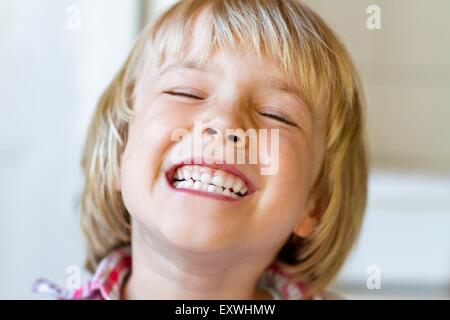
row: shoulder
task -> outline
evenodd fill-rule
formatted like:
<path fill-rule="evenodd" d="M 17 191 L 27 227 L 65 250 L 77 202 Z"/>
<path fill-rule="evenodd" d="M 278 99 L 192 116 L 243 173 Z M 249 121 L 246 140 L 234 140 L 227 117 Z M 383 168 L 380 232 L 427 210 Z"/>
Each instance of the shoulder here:
<path fill-rule="evenodd" d="M 46 279 L 39 279 L 34 282 L 32 292 L 47 294 L 57 299 L 68 300 L 80 299 L 93 300 L 112 300 L 119 299 L 122 286 L 131 269 L 130 247 L 122 247 L 112 252 L 101 261 L 92 279 L 78 288 L 65 288 L 57 285 Z"/>
<path fill-rule="evenodd" d="M 270 293 L 275 300 L 331 300 L 340 299 L 335 295 L 328 292 L 322 292 L 313 296 L 308 295 L 307 290 L 308 283 L 296 280 L 294 277 L 285 272 L 279 263 L 274 262 L 266 269 L 260 278 L 258 284 L 259 287 Z"/>

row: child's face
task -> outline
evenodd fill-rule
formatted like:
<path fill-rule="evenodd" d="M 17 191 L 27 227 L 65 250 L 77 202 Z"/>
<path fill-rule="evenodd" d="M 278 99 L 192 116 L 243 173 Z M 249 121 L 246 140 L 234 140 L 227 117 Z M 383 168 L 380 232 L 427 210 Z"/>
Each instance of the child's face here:
<path fill-rule="evenodd" d="M 226 252 L 246 257 L 257 254 L 275 255 L 292 231 L 306 237 L 315 225 L 316 217 L 312 216 L 317 198 L 311 191 L 322 162 L 324 145 L 325 121 L 309 111 L 307 106 L 295 95 L 277 88 L 269 79 L 285 81 L 286 77 L 267 61 L 260 61 L 245 52 L 220 51 L 213 56 L 205 70 L 182 67 L 169 69 L 160 76 L 157 71 L 137 96 L 134 107 L 135 115 L 129 125 L 128 141 L 121 162 L 121 179 L 120 186 L 125 204 L 133 220 L 133 226 L 156 239 L 185 250 L 199 253 Z M 221 131 L 225 137 L 225 129 L 279 129 L 279 166 L 275 175 L 261 175 L 260 164 L 234 164 L 250 181 L 255 188 L 251 194 L 237 198 L 220 199 L 183 191 L 173 187 L 172 178 L 166 179 L 166 174 L 173 166 L 171 153 L 180 142 L 172 141 L 171 134 L 178 129 L 192 130 L 195 121 L 201 121 L 205 126 Z M 166 91 L 187 93 L 198 98 L 170 94 Z M 270 116 L 265 113 L 288 118 L 289 124 Z M 209 168 L 199 168 L 200 174 Z M 193 52 L 190 58 L 194 58 L 198 55 Z M 221 173 L 213 170 L 211 174 Z"/>

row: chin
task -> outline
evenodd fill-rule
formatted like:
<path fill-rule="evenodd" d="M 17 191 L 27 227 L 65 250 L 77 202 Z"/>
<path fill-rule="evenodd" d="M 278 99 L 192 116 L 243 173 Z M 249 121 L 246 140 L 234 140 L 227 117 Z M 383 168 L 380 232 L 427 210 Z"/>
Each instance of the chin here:
<path fill-rule="evenodd" d="M 166 228 L 164 225 L 160 226 L 160 232 L 169 245 L 176 250 L 185 251 L 186 253 L 199 254 L 218 253 L 232 250 L 240 246 L 240 238 L 236 233 L 231 231 L 216 223 L 204 223 L 200 225 L 201 222 L 189 221 L 184 224 L 182 220 L 177 223 L 178 224 L 168 223 Z"/>

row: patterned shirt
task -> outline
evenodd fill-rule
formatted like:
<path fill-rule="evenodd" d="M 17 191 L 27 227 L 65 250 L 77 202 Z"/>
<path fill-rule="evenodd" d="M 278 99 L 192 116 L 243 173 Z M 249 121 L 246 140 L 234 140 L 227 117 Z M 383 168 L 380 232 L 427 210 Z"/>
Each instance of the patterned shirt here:
<path fill-rule="evenodd" d="M 100 262 L 92 279 L 78 289 L 65 289 L 54 284 L 44 279 L 38 279 L 33 286 L 33 291 L 39 293 L 48 293 L 58 299 L 114 300 L 119 300 L 121 291 L 124 284 L 131 271 L 131 256 L 130 247 L 126 246 L 113 251 Z M 292 281 L 287 274 L 283 272 L 278 264 L 274 261 L 264 272 L 260 278 L 257 285 L 260 288 L 270 293 L 274 300 L 300 300 L 305 299 L 305 288 L 303 283 Z M 322 299 L 322 297 L 317 296 L 312 299 Z"/>

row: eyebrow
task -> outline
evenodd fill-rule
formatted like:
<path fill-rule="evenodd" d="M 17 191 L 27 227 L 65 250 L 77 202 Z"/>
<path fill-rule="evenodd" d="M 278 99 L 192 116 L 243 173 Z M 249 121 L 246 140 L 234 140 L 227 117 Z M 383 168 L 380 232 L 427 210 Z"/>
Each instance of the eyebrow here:
<path fill-rule="evenodd" d="M 291 95 L 298 99 L 305 107 L 310 114 L 313 115 L 313 113 L 309 105 L 305 102 L 304 97 L 301 93 L 300 90 L 290 84 L 289 83 L 278 78 L 271 77 L 265 79 L 264 82 L 265 85 L 277 91 L 280 91 Z"/>
<path fill-rule="evenodd" d="M 189 69 L 201 71 L 203 72 L 209 70 L 211 67 L 206 64 L 201 64 L 198 60 L 186 59 L 188 60 L 176 61 L 167 65 L 160 70 L 158 74 L 159 77 L 163 75 L 164 74 L 176 69 Z M 214 67 L 218 67 L 215 64 Z"/>

